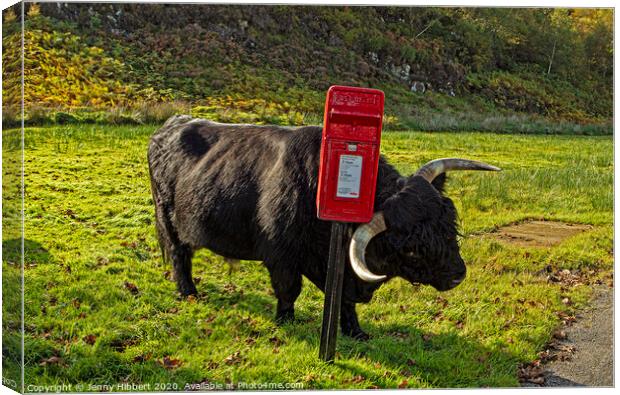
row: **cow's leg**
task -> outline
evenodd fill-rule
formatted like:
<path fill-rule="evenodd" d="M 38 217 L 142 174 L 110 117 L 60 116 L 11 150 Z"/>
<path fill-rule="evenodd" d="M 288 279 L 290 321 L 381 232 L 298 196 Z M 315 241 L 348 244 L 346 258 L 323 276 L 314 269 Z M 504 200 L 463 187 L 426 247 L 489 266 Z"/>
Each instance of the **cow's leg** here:
<path fill-rule="evenodd" d="M 301 292 L 302 282 L 302 274 L 293 269 L 284 265 L 287 264 L 266 264 L 270 274 L 272 287 L 273 287 L 277 301 L 276 322 L 282 323 L 294 320 L 294 303 Z"/>
<path fill-rule="evenodd" d="M 182 296 L 195 295 L 197 291 L 192 279 L 192 263 L 191 261 L 193 253 L 190 247 L 185 245 L 173 246 L 171 253 L 174 275 L 177 285 L 178 290 Z"/>
<path fill-rule="evenodd" d="M 349 303 L 343 301 L 341 305 L 341 329 L 343 334 L 350 337 L 360 340 L 367 340 L 371 337 L 363 331 L 360 326 L 355 308 L 355 303 Z"/>
<path fill-rule="evenodd" d="M 197 293 L 191 274 L 191 261 L 193 253 L 190 247 L 181 243 L 179 239 L 176 231 L 170 219 L 171 218 L 172 204 L 167 200 L 162 198 L 160 191 L 160 187 L 153 178 L 151 173 L 151 185 L 154 204 L 155 202 L 156 228 L 158 241 L 162 252 L 162 257 L 165 264 L 171 260 L 178 291 L 184 296 L 192 295 Z M 149 171 L 151 171 L 150 166 L 150 159 L 149 162 Z"/>

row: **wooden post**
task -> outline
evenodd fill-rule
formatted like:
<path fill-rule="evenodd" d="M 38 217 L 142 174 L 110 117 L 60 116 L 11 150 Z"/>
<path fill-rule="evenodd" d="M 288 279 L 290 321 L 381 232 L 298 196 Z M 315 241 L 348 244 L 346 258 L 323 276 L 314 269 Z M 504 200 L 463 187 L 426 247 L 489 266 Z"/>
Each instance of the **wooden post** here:
<path fill-rule="evenodd" d="M 330 244 L 325 291 L 324 311 L 320 344 L 319 357 L 324 361 L 333 361 L 335 354 L 338 327 L 340 315 L 341 302 L 345 260 L 344 232 L 347 224 L 340 222 L 332 222 Z"/>

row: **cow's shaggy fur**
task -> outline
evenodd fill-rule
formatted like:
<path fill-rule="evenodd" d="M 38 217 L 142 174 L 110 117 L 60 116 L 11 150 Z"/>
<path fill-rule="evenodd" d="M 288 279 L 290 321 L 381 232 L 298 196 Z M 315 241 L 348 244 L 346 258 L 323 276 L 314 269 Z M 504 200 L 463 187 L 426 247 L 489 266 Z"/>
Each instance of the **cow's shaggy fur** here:
<path fill-rule="evenodd" d="M 150 139 L 148 158 L 155 209 L 157 233 L 164 258 L 172 262 L 179 292 L 184 295 L 197 293 L 191 275 L 191 260 L 194 250 L 205 247 L 227 258 L 263 261 L 269 271 L 273 288 L 278 301 L 276 319 L 281 320 L 293 319 L 294 303 L 301 291 L 302 274 L 324 291 L 331 226 L 329 222 L 317 220 L 315 208 L 321 135 L 321 127 L 288 127 L 221 124 L 183 116 L 175 116 L 167 121 Z M 429 284 L 440 290 L 451 289 L 465 276 L 465 266 L 460 256 L 457 241 L 456 212 L 451 200 L 443 195 L 444 174 L 437 178 L 432 185 L 419 176 L 403 177 L 382 156 L 379 166 L 374 210 L 383 210 L 388 229 L 372 240 L 367 249 L 366 257 L 369 269 L 378 274 L 385 274 L 388 280 L 398 275 L 413 283 Z M 368 283 L 359 279 L 347 263 L 345 272 L 341 313 L 342 333 L 359 338 L 368 337 L 360 328 L 355 310 L 356 303 L 369 301 L 381 283 Z M 357 225 L 351 224 L 346 231 L 349 238 Z"/>

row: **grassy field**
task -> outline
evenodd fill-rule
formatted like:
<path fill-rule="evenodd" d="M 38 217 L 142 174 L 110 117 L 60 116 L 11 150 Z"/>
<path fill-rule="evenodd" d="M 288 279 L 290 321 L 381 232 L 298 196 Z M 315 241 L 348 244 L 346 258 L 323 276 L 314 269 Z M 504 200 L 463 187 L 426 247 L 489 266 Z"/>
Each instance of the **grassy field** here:
<path fill-rule="evenodd" d="M 362 327 L 373 337 L 368 343 L 339 338 L 337 362 L 325 365 L 317 359 L 323 295 L 307 280 L 297 304 L 298 321 L 278 328 L 274 322 L 275 302 L 266 269 L 258 262 L 243 262 L 239 271 L 230 273 L 222 259 L 203 249 L 194 259 L 194 276 L 198 278 L 198 298 L 178 300 L 168 266 L 163 265 L 156 241 L 146 156 L 147 141 L 155 126 L 73 125 L 26 129 L 26 150 L 25 385 L 80 384 L 83 391 L 112 389 L 119 392 L 119 387 L 100 387 L 125 383 L 143 384 L 142 390 L 186 389 L 186 385 L 209 382 L 211 386 L 245 383 L 302 383 L 303 388 L 506 387 L 518 386 L 517 367 L 536 359 L 563 320 L 587 305 L 591 287 L 586 283 L 611 276 L 613 261 L 613 138 L 609 137 L 534 136 L 464 133 L 385 132 L 381 151 L 404 173 L 412 173 L 421 163 L 437 157 L 456 156 L 478 159 L 504 168 L 501 174 L 454 172 L 447 188 L 459 211 L 463 234 L 462 253 L 468 267 L 468 279 L 459 287 L 446 293 L 396 280 L 380 288 L 371 303 L 358 307 Z M 594 225 L 592 230 L 566 240 L 554 248 L 526 248 L 500 242 L 488 234 L 501 226 L 529 219 L 556 220 Z M 5 289 L 18 291 L 15 253 L 8 247 L 3 264 Z M 548 274 L 570 269 L 582 280 L 569 283 L 548 281 Z M 10 358 L 17 352 L 7 348 L 6 372 L 17 371 Z M 15 138 L 18 130 L 3 131 L 5 143 Z M 8 234 L 3 241 L 5 246 L 19 245 Z M 17 345 L 10 334 L 4 346 Z"/>

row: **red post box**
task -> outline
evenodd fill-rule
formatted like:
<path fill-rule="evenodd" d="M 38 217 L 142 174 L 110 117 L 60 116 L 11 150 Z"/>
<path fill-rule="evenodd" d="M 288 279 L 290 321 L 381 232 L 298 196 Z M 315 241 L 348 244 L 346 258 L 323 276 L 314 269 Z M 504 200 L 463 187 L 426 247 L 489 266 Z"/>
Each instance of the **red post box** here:
<path fill-rule="evenodd" d="M 374 200 L 379 157 L 380 135 L 382 126 L 384 102 L 384 95 L 381 90 L 340 86 L 331 86 L 328 91 L 326 99 L 320 161 L 317 201 L 317 214 L 320 219 L 332 221 L 329 256 L 327 264 L 323 318 L 319 352 L 319 357 L 325 361 L 332 361 L 335 356 L 338 320 L 340 314 L 345 258 L 344 234 L 346 226 L 344 222 L 369 222 L 373 216 Z"/>
<path fill-rule="evenodd" d="M 333 221 L 362 223 L 371 221 L 373 212 L 384 105 L 384 92 L 374 89 L 339 86 L 331 86 L 328 91 L 325 105 L 324 122 L 320 160 L 317 200 L 317 214 L 320 219 Z"/>

